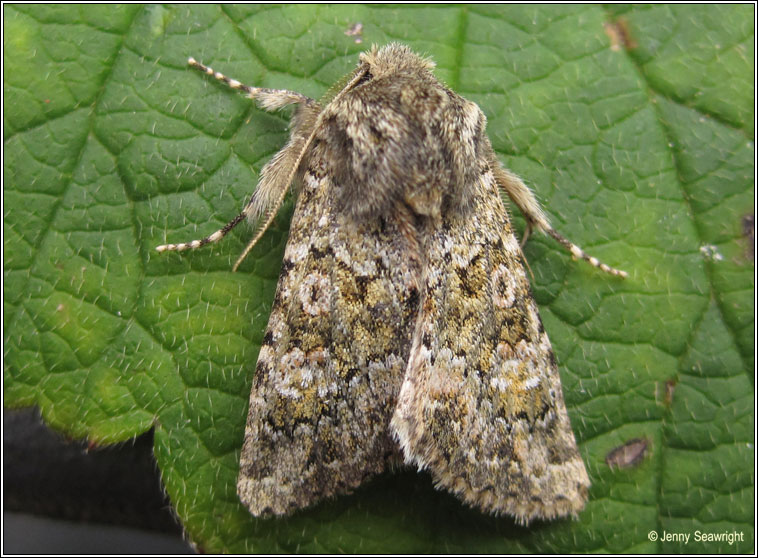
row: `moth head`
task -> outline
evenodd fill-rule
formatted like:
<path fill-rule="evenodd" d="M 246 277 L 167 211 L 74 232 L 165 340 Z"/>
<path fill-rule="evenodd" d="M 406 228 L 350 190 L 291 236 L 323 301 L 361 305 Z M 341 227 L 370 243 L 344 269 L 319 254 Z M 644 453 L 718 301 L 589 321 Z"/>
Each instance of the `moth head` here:
<path fill-rule="evenodd" d="M 433 62 L 415 54 L 407 46 L 393 43 L 381 48 L 374 47 L 360 56 L 360 62 L 343 87 L 325 107 L 320 117 L 321 125 L 318 138 L 329 159 L 333 177 L 340 190 L 337 196 L 345 211 L 360 219 L 386 215 L 402 204 L 419 216 L 438 218 L 444 206 L 460 206 L 465 188 L 475 180 L 478 170 L 477 163 L 485 119 L 479 108 L 448 89 L 432 74 Z"/>
<path fill-rule="evenodd" d="M 391 43 L 381 48 L 375 45 L 368 51 L 361 53 L 359 57 L 360 63 L 370 74 L 374 78 L 379 78 L 395 74 L 406 73 L 414 74 L 431 71 L 435 67 L 435 63 L 430 59 L 421 57 L 411 51 L 407 46 L 397 43 Z"/>

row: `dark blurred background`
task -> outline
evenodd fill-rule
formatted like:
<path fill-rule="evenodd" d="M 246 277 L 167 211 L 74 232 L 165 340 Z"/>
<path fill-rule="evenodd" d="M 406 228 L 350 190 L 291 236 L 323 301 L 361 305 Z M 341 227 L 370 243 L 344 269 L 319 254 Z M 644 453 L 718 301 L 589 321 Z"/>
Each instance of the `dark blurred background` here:
<path fill-rule="evenodd" d="M 183 540 L 181 526 L 172 514 L 169 500 L 163 492 L 159 473 L 152 454 L 153 436 L 150 432 L 128 443 L 99 448 L 88 448 L 86 442 L 68 440 L 44 426 L 36 409 L 9 410 L 3 409 L 3 554 L 37 553 L 42 554 L 184 554 L 193 552 L 192 546 Z"/>

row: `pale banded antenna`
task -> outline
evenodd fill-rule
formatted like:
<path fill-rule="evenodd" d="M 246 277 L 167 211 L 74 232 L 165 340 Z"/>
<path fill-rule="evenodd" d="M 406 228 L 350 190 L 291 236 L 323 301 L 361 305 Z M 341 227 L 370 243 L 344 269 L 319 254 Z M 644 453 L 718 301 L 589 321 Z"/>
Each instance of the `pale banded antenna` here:
<path fill-rule="evenodd" d="M 549 223 L 533 193 L 517 175 L 501 166 L 492 150 L 489 156 L 490 165 L 500 189 L 504 190 L 519 209 L 526 220 L 527 225 L 521 242 L 522 248 L 533 228 L 540 230 L 552 237 L 571 253 L 573 257 L 583 260 L 606 273 L 623 278 L 627 278 L 629 273 L 611 267 L 603 263 L 596 258 L 588 255 L 578 246 L 555 231 Z"/>
<path fill-rule="evenodd" d="M 288 90 L 254 87 L 243 84 L 237 80 L 229 78 L 221 73 L 213 70 L 213 69 L 198 62 L 191 56 L 188 60 L 188 64 L 192 67 L 207 74 L 224 83 L 231 88 L 236 90 L 245 92 L 250 98 L 258 101 L 262 108 L 269 110 L 274 110 L 293 103 L 312 104 L 314 100 L 299 93 Z"/>
<path fill-rule="evenodd" d="M 286 172 L 284 176 L 289 179 L 286 184 L 273 188 L 275 192 L 275 202 L 269 205 L 265 203 L 261 206 L 260 198 L 268 196 L 268 191 L 261 193 L 258 189 L 258 202 L 254 195 L 239 214 L 222 228 L 202 239 L 182 243 L 161 245 L 155 248 L 158 252 L 171 251 L 182 251 L 196 249 L 208 244 L 217 242 L 224 238 L 236 225 L 255 214 L 263 215 L 264 219 L 256 228 L 256 235 L 232 268 L 236 270 L 240 263 L 272 222 L 278 209 L 282 202 L 297 166 L 294 170 Z M 198 62 L 193 58 L 188 58 L 188 65 L 224 83 L 231 88 L 246 93 L 248 97 L 257 101 L 266 110 L 274 110 L 294 103 L 310 106 L 315 105 L 315 100 L 293 91 L 254 87 L 243 84 L 236 79 L 232 79 Z M 262 181 L 264 181 L 267 169 L 275 171 L 276 164 L 270 164 L 262 171 Z M 305 148 L 301 145 L 293 146 L 291 141 L 288 147 Z M 272 163 L 278 162 L 276 156 Z"/>
<path fill-rule="evenodd" d="M 204 238 L 199 240 L 194 240 L 184 243 L 160 245 L 156 247 L 157 252 L 172 251 L 182 251 L 199 248 L 207 244 L 217 242 L 220 240 L 239 223 L 248 217 L 250 205 L 252 204 L 248 203 L 240 214 L 226 224 L 223 228 Z"/>
<path fill-rule="evenodd" d="M 596 258 L 587 254 L 578 246 L 561 235 L 551 227 L 544 231 L 557 241 L 569 251 L 573 257 L 583 260 L 605 272 L 618 277 L 624 278 L 628 278 L 628 273 L 624 271 L 613 268 L 602 262 Z"/>

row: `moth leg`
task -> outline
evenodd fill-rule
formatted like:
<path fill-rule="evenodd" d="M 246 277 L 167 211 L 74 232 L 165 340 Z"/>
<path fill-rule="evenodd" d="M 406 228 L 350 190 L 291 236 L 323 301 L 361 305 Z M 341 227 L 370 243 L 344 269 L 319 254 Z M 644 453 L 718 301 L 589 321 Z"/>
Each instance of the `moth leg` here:
<path fill-rule="evenodd" d="M 232 268 L 232 272 L 236 272 L 240 265 L 257 243 L 269 227 L 276 215 L 281 202 L 274 208 L 267 210 L 265 220 L 260 222 L 256 227 L 254 236 L 248 243 L 242 253 L 235 262 Z M 255 207 L 252 200 L 245 209 Z M 282 201 L 287 190 L 284 190 L 281 197 Z"/>
<path fill-rule="evenodd" d="M 531 222 L 527 220 L 520 243 L 520 247 L 523 249 L 526 244 L 526 243 L 531 235 L 533 228 L 532 224 Z"/>
<path fill-rule="evenodd" d="M 522 248 L 533 228 L 539 230 L 552 237 L 558 242 L 576 258 L 581 259 L 609 274 L 624 278 L 628 277 L 628 273 L 611 267 L 601 262 L 596 258 L 587 254 L 579 247 L 553 229 L 533 193 L 518 176 L 502 167 L 493 155 L 490 165 L 500 189 L 505 191 L 513 202 L 517 205 L 527 222 L 526 228 L 521 243 Z"/>
<path fill-rule="evenodd" d="M 237 80 L 229 78 L 221 73 L 213 70 L 213 69 L 198 62 L 191 56 L 188 60 L 188 64 L 192 67 L 224 83 L 230 88 L 244 92 L 250 98 L 258 101 L 261 107 L 267 110 L 274 110 L 292 104 L 302 104 L 309 105 L 315 103 L 313 99 L 296 92 L 280 89 L 274 89 L 255 87 L 245 85 Z"/>

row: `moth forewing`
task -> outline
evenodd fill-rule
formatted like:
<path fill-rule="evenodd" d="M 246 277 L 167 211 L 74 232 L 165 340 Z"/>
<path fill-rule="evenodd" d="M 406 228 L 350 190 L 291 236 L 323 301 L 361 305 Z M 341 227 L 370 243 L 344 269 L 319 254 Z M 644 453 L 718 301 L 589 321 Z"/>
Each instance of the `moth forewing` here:
<path fill-rule="evenodd" d="M 522 262 L 521 251 L 499 196 L 494 175 L 489 168 L 471 185 L 471 213 L 449 212 L 424 244 L 425 268 L 419 314 L 408 366 L 391 425 L 408 461 L 431 472 L 435 483 L 456 494 L 467 503 L 490 513 L 512 515 L 521 523 L 578 513 L 584 507 L 590 483 L 573 436 L 563 398 L 555 358 L 538 314 Z"/>

